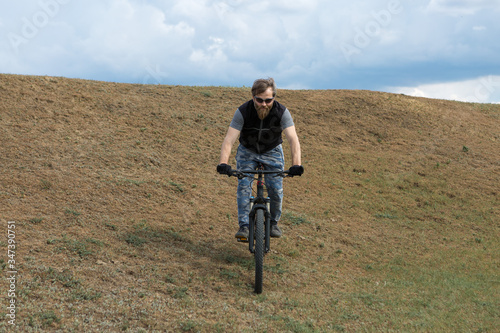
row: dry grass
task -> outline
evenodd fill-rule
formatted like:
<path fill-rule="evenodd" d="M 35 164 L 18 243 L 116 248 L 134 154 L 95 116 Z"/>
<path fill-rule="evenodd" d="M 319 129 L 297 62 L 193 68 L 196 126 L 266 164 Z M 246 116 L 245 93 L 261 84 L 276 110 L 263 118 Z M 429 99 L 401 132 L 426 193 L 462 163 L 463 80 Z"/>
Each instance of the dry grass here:
<path fill-rule="evenodd" d="M 272 253 L 266 256 L 264 294 L 253 295 L 253 261 L 246 247 L 233 240 L 236 229 L 235 180 L 215 174 L 221 142 L 236 107 L 248 99 L 249 90 L 237 88 L 128 85 L 48 77 L 0 75 L 0 167 L 0 196 L 2 224 L 7 235 L 7 221 L 16 221 L 18 285 L 17 328 L 21 331 L 129 331 L 251 332 L 394 331 L 451 331 L 488 332 L 499 326 L 499 217 L 500 149 L 500 106 L 425 99 L 370 91 L 279 91 L 277 98 L 291 109 L 300 136 L 306 173 L 303 177 L 285 180 L 284 238 L 272 241 Z M 0 315 L 5 319 L 8 287 L 4 278 L 1 285 L 5 300 Z M 9 327 L 7 320 L 0 321 L 1 330 Z M 7 254 L 7 237 L 0 244 Z"/>

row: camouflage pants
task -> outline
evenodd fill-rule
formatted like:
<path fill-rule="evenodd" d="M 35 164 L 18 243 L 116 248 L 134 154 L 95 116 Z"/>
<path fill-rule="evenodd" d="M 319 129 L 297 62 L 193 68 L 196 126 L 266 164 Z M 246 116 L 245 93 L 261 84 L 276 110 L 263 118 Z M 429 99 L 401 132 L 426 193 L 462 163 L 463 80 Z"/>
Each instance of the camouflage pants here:
<path fill-rule="evenodd" d="M 263 154 L 258 154 L 240 145 L 239 146 L 236 155 L 237 170 L 254 170 L 260 162 L 266 170 L 275 170 L 284 171 L 284 157 L 281 144 L 270 151 Z M 265 175 L 265 183 L 270 199 L 270 215 L 271 223 L 277 223 L 281 217 L 283 193 L 283 178 L 272 175 Z M 240 227 L 249 225 L 250 202 L 250 198 L 252 194 L 252 186 L 253 180 L 247 177 L 238 181 L 237 195 L 238 217 Z"/>

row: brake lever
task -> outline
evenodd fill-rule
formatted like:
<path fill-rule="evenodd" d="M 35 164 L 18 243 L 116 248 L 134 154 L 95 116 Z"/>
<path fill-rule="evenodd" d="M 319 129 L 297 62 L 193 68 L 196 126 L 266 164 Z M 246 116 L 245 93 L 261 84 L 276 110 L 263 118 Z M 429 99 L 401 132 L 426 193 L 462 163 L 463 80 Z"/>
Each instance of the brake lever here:
<path fill-rule="evenodd" d="M 238 179 L 242 179 L 245 178 L 245 175 L 241 172 L 237 170 L 232 170 L 232 171 L 229 175 L 228 173 L 228 177 L 234 176 L 238 178 Z"/>

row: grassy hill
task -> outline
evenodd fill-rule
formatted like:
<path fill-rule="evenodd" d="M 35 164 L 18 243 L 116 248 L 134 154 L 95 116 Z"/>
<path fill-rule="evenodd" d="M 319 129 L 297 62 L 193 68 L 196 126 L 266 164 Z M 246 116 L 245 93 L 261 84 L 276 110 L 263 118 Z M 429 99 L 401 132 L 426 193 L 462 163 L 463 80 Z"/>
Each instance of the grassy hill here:
<path fill-rule="evenodd" d="M 249 88 L 165 86 L 108 83 L 52 77 L 0 75 L 0 217 L 4 235 L 1 240 L 3 276 L 8 276 L 8 221 L 16 222 L 16 324 L 19 331 L 108 331 L 243 332 L 410 331 L 491 332 L 500 326 L 499 259 L 500 105 L 462 103 L 367 91 L 278 91 L 278 99 L 291 110 L 301 142 L 305 175 L 285 180 L 284 215 L 281 224 L 285 237 L 271 242 L 272 252 L 265 257 L 264 292 L 258 296 L 253 293 L 253 260 L 246 245 L 235 242 L 237 220 L 235 196 L 236 179 L 216 175 L 220 146 L 235 108 L 250 98 Z M 1 279 L 2 300 L 0 330 L 8 329 L 9 282 Z M 289 162 L 289 146 L 283 144 Z"/>

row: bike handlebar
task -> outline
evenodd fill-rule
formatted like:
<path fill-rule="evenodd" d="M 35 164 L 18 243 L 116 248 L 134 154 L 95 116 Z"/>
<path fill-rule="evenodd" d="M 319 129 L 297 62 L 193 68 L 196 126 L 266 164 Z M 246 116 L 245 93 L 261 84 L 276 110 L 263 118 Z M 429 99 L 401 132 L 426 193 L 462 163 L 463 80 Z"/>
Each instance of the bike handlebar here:
<path fill-rule="evenodd" d="M 246 177 L 253 177 L 253 175 L 260 174 L 264 175 L 267 174 L 275 174 L 276 176 L 280 176 L 284 178 L 287 177 L 292 177 L 294 176 L 289 174 L 289 170 L 282 171 L 262 170 L 236 170 L 232 169 L 228 175 L 229 176 L 234 176 L 239 178 L 240 179 Z"/>

